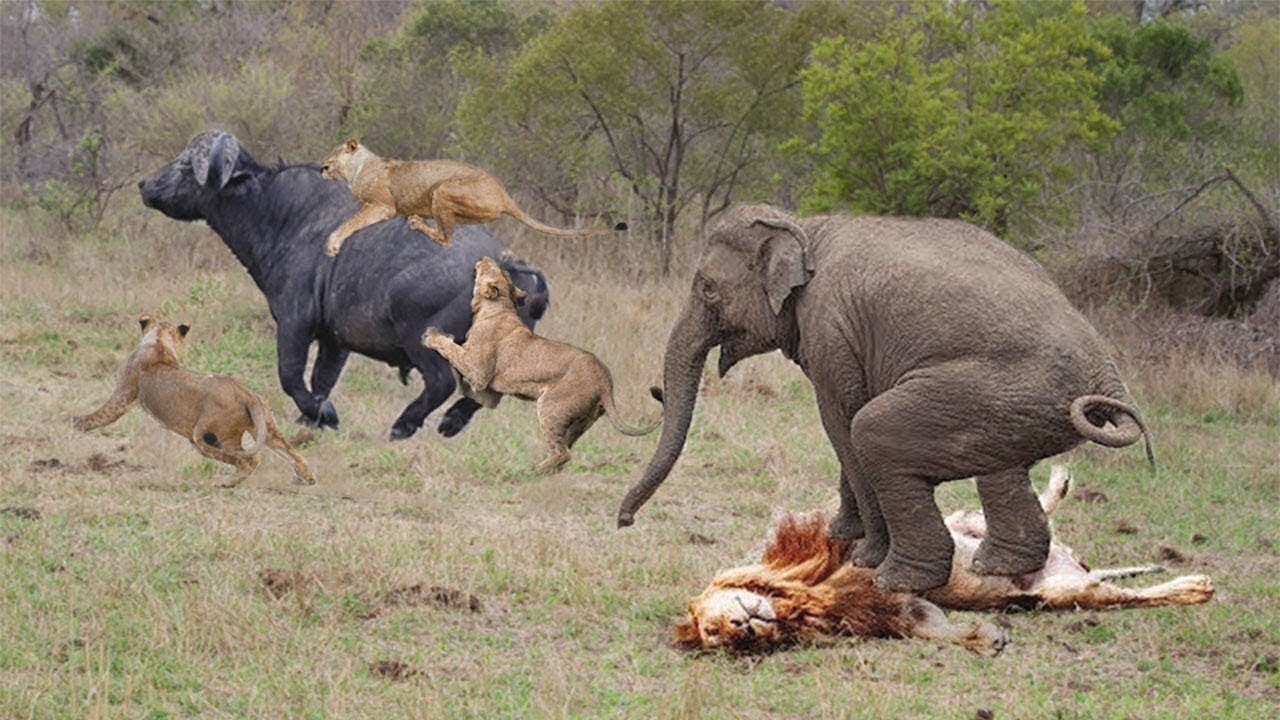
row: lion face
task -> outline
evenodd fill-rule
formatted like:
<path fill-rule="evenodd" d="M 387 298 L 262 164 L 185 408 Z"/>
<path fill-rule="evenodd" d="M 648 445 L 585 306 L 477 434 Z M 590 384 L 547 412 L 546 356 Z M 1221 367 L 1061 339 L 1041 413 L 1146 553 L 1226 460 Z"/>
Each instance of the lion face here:
<path fill-rule="evenodd" d="M 774 646 L 784 638 L 771 599 L 743 588 L 725 588 L 700 597 L 690 603 L 688 618 L 677 627 L 677 640 L 682 644 L 709 650 L 723 647 L 744 651 Z"/>
<path fill-rule="evenodd" d="M 338 146 L 323 163 L 321 173 L 324 178 L 341 180 L 349 183 L 354 181 L 360 170 L 373 153 L 354 138 L 350 138 L 344 143 Z"/>
<path fill-rule="evenodd" d="M 185 338 L 191 326 L 184 324 L 175 325 L 157 319 L 150 315 L 143 314 L 138 319 L 142 334 L 139 344 L 140 348 L 154 347 L 159 349 L 165 354 L 175 359 L 185 344 Z"/>
<path fill-rule="evenodd" d="M 473 307 L 482 302 L 504 299 L 510 300 L 513 306 L 518 305 L 525 299 L 526 293 L 514 284 L 509 275 L 492 259 L 488 257 L 482 257 L 475 265 L 475 281 L 473 291 Z"/>

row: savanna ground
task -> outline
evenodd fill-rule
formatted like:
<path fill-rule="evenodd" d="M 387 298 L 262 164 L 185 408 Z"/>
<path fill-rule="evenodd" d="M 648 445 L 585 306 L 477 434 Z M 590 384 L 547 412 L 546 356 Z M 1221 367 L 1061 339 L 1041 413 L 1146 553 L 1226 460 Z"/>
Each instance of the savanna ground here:
<path fill-rule="evenodd" d="M 563 473 L 543 478 L 529 473 L 540 454 L 532 405 L 509 400 L 447 441 L 434 432 L 439 410 L 412 440 L 388 442 L 389 425 L 421 386 L 401 386 L 393 369 L 353 355 L 333 397 L 343 422 L 340 431 L 304 432 L 274 376 L 274 325 L 256 288 L 211 231 L 140 210 L 96 241 L 51 240 L 34 220 L 5 211 L 0 279 L 0 715 L 5 718 L 348 717 L 698 717 L 1274 718 L 1280 705 L 1280 393 L 1273 378 L 1175 352 L 1160 361 L 1139 360 L 1124 352 L 1134 327 L 1116 308 L 1097 310 L 1156 438 L 1159 469 L 1149 472 L 1139 449 L 1083 447 L 1058 460 L 1072 464 L 1078 489 L 1056 514 L 1056 535 L 1094 566 L 1160 562 L 1177 574 L 1210 574 L 1218 593 L 1209 605 L 1139 611 L 1000 615 L 1014 642 L 993 660 L 921 641 L 848 639 L 748 658 L 687 654 L 668 646 L 670 624 L 717 570 L 739 563 L 760 545 L 775 509 L 833 508 L 838 471 L 801 372 L 775 354 L 747 361 L 722 381 L 709 372 L 684 457 L 631 529 L 614 529 L 616 507 L 657 438 L 623 438 L 602 421 L 585 436 Z M 69 428 L 68 417 L 94 409 L 111 392 L 118 363 L 137 340 L 136 316 L 145 310 L 194 325 L 184 363 L 193 368 L 236 375 L 265 397 L 320 479 L 314 487 L 291 486 L 288 463 L 274 454 L 237 490 L 214 487 L 228 473 L 135 408 L 113 425 L 84 435 Z M 545 269 L 554 295 L 540 333 L 593 350 L 613 369 L 623 411 L 633 420 L 657 414 L 645 388 L 660 378 L 660 351 L 682 300 L 686 280 L 635 282 L 605 267 L 626 253 L 579 255 L 552 241 L 525 238 L 518 249 Z M 977 506 L 972 482 L 955 482 L 938 491 L 943 510 Z"/>

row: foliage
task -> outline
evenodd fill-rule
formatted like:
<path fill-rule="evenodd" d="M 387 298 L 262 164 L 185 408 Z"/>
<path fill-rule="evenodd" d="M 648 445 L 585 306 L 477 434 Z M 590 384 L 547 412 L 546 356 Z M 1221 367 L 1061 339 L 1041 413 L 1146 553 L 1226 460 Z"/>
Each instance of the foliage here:
<path fill-rule="evenodd" d="M 454 109 L 467 88 L 462 65 L 503 57 L 550 22 L 550 13 L 544 6 L 500 0 L 420 0 L 396 34 L 371 41 L 360 54 L 369 72 L 363 98 L 343 125 L 344 133 L 364 138 L 379 155 L 409 159 L 440 157 L 454 144 Z"/>
<path fill-rule="evenodd" d="M 1280 110 L 1277 106 L 1280 94 L 1280 17 L 1273 13 L 1254 12 L 1244 17 L 1235 25 L 1230 37 L 1230 46 L 1223 51 L 1223 56 L 1231 61 L 1239 74 L 1243 95 L 1239 110 L 1228 117 L 1231 129 L 1223 152 L 1245 177 L 1274 188 L 1280 178 Z"/>
<path fill-rule="evenodd" d="M 1140 24 L 1118 13 L 1097 18 L 1089 24 L 1089 33 L 1107 50 L 1092 57 L 1090 66 L 1100 79 L 1098 94 L 1100 106 L 1122 128 L 1108 143 L 1094 148 L 1084 169 L 1093 180 L 1095 208 L 1113 214 L 1146 193 L 1184 185 L 1203 178 L 1187 175 L 1187 168 L 1201 166 L 1200 157 L 1223 157 L 1219 151 L 1232 141 L 1234 110 L 1241 105 L 1244 87 L 1232 61 L 1215 50 L 1210 39 L 1198 36 L 1187 23 L 1177 18 L 1161 18 Z"/>
<path fill-rule="evenodd" d="M 468 95 L 458 113 L 465 147 L 480 155 L 498 145 L 505 157 L 494 158 L 515 184 L 533 187 L 539 198 L 566 213 L 599 210 L 580 206 L 584 185 L 623 185 L 641 204 L 650 236 L 659 250 L 661 272 L 669 271 L 673 239 L 681 213 L 700 202 L 702 224 L 725 207 L 750 175 L 762 171 L 770 146 L 767 138 L 785 114 L 777 111 L 791 99 L 792 74 L 805 48 L 784 42 L 789 15 L 771 3 L 720 0 L 694 3 L 669 0 L 641 3 L 610 0 L 574 7 L 519 51 L 505 73 L 489 66 L 476 68 L 477 89 Z"/>
<path fill-rule="evenodd" d="M 0 6 L 0 203 L 38 209 L 72 237 L 124 226 L 122 210 L 138 205 L 131 188 L 141 174 L 168 160 L 196 133 L 215 126 L 233 130 L 259 158 L 317 161 L 345 136 L 357 136 L 383 155 L 405 158 L 454 157 L 480 165 L 499 176 L 524 208 L 557 224 L 607 226 L 626 220 L 629 234 L 591 238 L 591 253 L 630 260 L 635 276 L 677 268 L 708 224 L 732 202 L 764 202 L 811 211 L 846 209 L 972 218 L 1021 245 L 1047 248 L 1040 258 L 1087 256 L 1111 238 L 1131 237 L 1165 214 L 1192 188 L 1228 169 L 1269 208 L 1280 192 L 1280 115 L 1276 92 L 1280 62 L 1280 6 L 1260 0 L 1225 3 L 986 0 L 624 2 L 520 2 L 516 0 L 386 0 L 374 3 L 267 2 L 11 0 Z M 557 241 L 536 253 L 576 253 L 581 245 Z M 1257 216 L 1236 197 L 1227 214 Z"/>
<path fill-rule="evenodd" d="M 913 5 L 862 44 L 838 38 L 819 41 L 808 66 L 801 72 L 804 117 L 814 124 L 816 137 L 792 141 L 790 146 L 812 159 L 815 177 L 803 203 L 808 211 L 844 207 L 870 212 L 967 218 L 1003 232 L 1011 214 L 1036 201 L 1042 188 L 1066 169 L 1058 150 L 1074 140 L 1093 144 L 1116 128 L 1099 110 L 1094 95 L 1098 81 L 1085 64 L 1089 56 L 1104 50 L 1084 32 L 1084 6 L 1077 2 L 1020 3 L 1000 1 Z"/>

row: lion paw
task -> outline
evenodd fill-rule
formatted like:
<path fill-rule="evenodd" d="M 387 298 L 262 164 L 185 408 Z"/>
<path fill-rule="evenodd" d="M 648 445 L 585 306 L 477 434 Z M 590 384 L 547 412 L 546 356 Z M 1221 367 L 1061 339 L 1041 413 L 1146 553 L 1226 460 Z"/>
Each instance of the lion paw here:
<path fill-rule="evenodd" d="M 435 349 L 439 349 L 444 346 L 453 342 L 454 340 L 453 336 L 445 333 L 437 327 L 432 326 L 427 329 L 422 338 L 423 345 Z"/>

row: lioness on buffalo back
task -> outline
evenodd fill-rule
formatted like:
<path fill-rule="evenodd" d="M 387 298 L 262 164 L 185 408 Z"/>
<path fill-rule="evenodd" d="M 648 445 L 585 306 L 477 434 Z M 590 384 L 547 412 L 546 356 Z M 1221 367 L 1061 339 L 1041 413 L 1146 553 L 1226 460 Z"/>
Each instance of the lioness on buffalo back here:
<path fill-rule="evenodd" d="M 322 165 L 323 177 L 345 182 L 361 205 L 360 210 L 328 236 L 326 246 L 327 255 L 337 255 L 346 239 L 357 230 L 397 215 L 407 218 L 409 225 L 445 248 L 450 246 L 454 227 L 459 224 L 488 223 L 506 214 L 538 232 L 563 237 L 584 237 L 604 232 L 595 230 L 568 230 L 554 227 L 535 220 L 517 206 L 497 179 L 479 168 L 453 160 L 402 161 L 380 157 L 352 137 L 335 149 Z M 435 228 L 427 223 L 426 219 L 435 219 Z M 624 224 L 614 229 L 626 229 Z"/>

